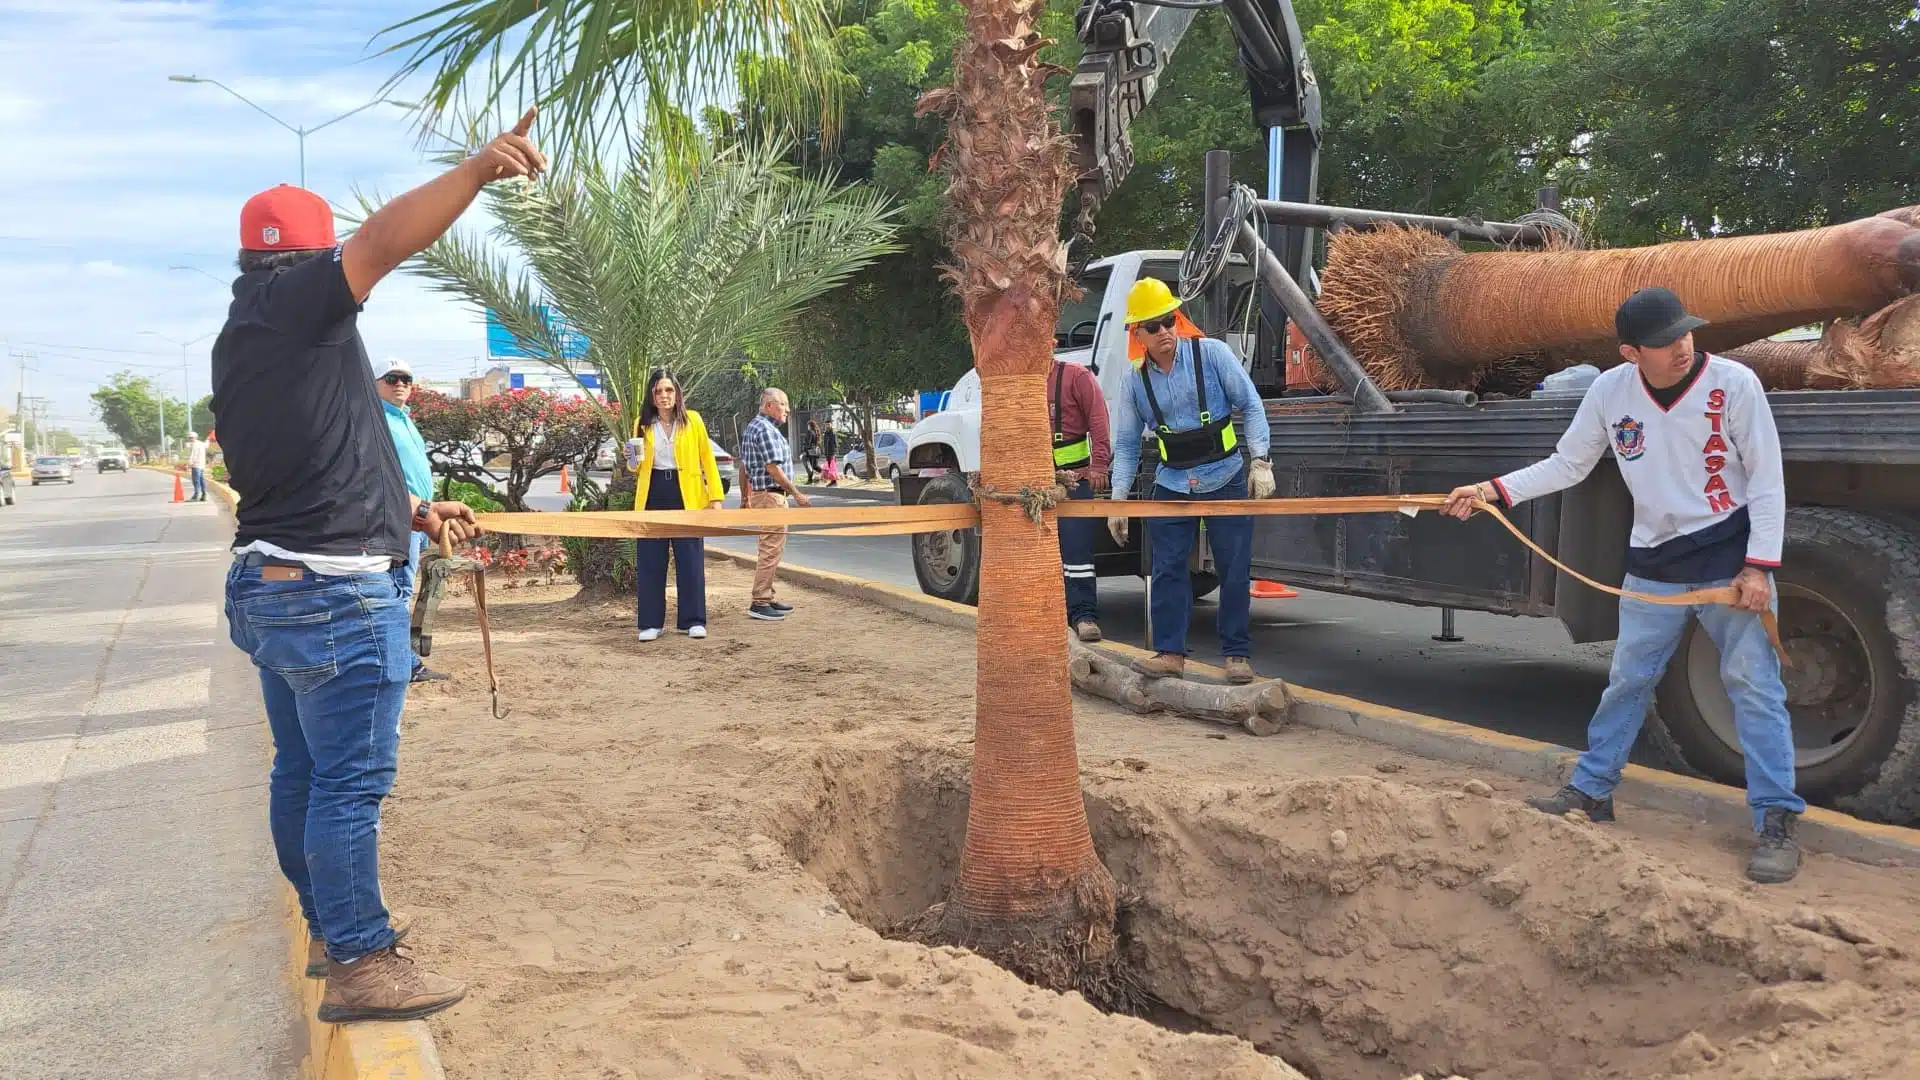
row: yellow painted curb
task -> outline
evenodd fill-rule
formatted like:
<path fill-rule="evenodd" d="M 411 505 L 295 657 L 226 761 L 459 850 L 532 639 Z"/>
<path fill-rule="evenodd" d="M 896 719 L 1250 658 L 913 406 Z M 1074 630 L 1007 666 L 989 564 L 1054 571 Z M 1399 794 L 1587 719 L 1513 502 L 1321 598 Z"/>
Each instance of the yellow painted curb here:
<path fill-rule="evenodd" d="M 301 1080 L 444 1080 L 444 1072 L 429 1028 L 424 1021 L 361 1023 L 342 1025 L 321 1022 L 316 1016 L 324 990 L 324 980 L 305 977 L 309 932 L 292 886 L 282 882 L 282 897 L 288 931 L 290 976 L 307 1035 L 307 1047 L 301 1063 Z M 208 478 L 208 487 L 232 509 L 237 506 L 238 494 L 229 484 Z"/>
<path fill-rule="evenodd" d="M 1295 705 L 1293 720 L 1299 724 L 1379 742 L 1416 755 L 1460 763 L 1554 785 L 1565 784 L 1579 755 L 1572 749 L 1288 683 Z M 1678 813 L 1729 827 L 1752 828 L 1752 815 L 1742 790 L 1706 780 L 1630 764 L 1616 793 L 1623 801 Z M 1825 808 L 1809 807 L 1799 824 L 1799 838 L 1807 849 L 1865 861 L 1920 867 L 1920 830 L 1868 821 Z M 785 563 L 779 571 L 789 581 L 859 600 L 942 625 L 970 630 L 977 626 L 974 608 L 893 585 Z M 708 546 L 708 556 L 752 568 L 756 557 Z M 1216 679 L 1225 675 L 1219 668 L 1189 660 L 1188 669 Z M 1146 650 L 1110 640 L 1102 644 L 1119 652 L 1145 657 Z"/>

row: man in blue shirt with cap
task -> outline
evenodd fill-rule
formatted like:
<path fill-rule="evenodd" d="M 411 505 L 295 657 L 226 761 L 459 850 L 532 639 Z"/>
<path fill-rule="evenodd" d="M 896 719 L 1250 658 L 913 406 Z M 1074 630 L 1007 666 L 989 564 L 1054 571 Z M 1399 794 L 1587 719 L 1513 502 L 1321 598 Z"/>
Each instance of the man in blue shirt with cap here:
<path fill-rule="evenodd" d="M 376 384 L 409 494 L 431 503 L 433 495 L 433 480 L 424 440 L 407 407 L 415 386 L 414 375 L 405 360 L 393 359 L 385 363 Z M 427 541 L 425 532 L 413 532 L 407 564 L 396 570 L 400 599 L 410 605 L 417 585 L 420 563 Z M 416 654 L 413 658 L 412 682 L 445 680 L 450 676 L 428 668 Z"/>

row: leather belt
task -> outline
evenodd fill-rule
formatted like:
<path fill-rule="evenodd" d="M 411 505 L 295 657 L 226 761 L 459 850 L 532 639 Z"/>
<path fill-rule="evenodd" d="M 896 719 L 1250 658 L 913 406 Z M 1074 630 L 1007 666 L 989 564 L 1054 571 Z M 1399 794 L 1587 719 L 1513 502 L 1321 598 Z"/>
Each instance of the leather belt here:
<path fill-rule="evenodd" d="M 245 567 L 254 568 L 266 566 L 286 567 L 307 570 L 311 572 L 311 568 L 299 561 L 272 556 L 256 551 L 250 551 L 236 556 L 236 560 Z"/>

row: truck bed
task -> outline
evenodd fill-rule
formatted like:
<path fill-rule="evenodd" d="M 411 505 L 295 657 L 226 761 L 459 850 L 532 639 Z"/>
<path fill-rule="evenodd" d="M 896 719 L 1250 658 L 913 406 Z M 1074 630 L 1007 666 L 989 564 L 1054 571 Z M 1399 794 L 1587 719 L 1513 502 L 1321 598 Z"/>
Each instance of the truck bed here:
<path fill-rule="evenodd" d="M 1490 519 L 1462 523 L 1439 516 L 1370 515 L 1260 518 L 1253 545 L 1257 575 L 1324 590 L 1391 601 L 1521 615 L 1560 615 L 1579 641 L 1611 638 L 1613 602 L 1581 586 L 1557 582 L 1558 572 L 1526 551 Z M 1356 415 L 1349 406 L 1302 397 L 1267 401 L 1278 495 L 1296 497 L 1442 492 L 1525 466 L 1550 454 L 1578 408 L 1578 396 L 1489 401 L 1473 407 L 1439 404 L 1402 405 L 1394 415 Z M 1791 504 L 1854 506 L 1904 514 L 1920 510 L 1920 390 L 1770 393 L 1769 397 L 1781 438 Z M 1610 457 L 1581 486 L 1519 507 L 1513 520 L 1546 549 L 1601 581 L 1620 581 L 1632 505 Z"/>

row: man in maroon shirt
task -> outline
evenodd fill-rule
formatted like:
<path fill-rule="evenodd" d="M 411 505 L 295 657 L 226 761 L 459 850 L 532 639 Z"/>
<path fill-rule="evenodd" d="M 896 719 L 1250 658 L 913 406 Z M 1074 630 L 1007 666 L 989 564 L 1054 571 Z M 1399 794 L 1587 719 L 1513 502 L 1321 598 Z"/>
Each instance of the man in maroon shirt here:
<path fill-rule="evenodd" d="M 1108 486 L 1111 455 L 1107 405 L 1095 376 L 1086 366 L 1056 360 L 1047 388 L 1056 478 L 1072 499 L 1087 500 Z M 1060 518 L 1058 525 L 1069 624 L 1082 642 L 1096 642 L 1102 637 L 1097 621 L 1097 593 L 1093 549 L 1101 524 L 1096 518 Z"/>

